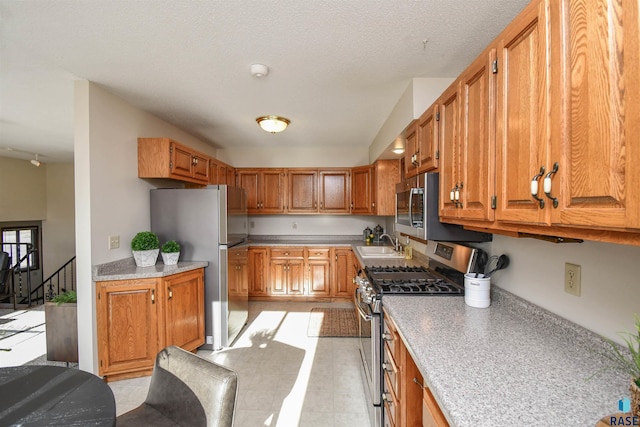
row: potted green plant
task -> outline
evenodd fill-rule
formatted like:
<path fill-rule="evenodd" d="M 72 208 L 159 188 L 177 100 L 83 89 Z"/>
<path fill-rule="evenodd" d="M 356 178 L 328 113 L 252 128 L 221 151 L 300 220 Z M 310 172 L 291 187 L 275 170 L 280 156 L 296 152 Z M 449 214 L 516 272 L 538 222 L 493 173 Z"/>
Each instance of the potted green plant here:
<path fill-rule="evenodd" d="M 178 263 L 180 252 L 181 247 L 179 243 L 174 240 L 169 240 L 162 245 L 161 252 L 162 258 L 165 265 L 174 265 Z"/>
<path fill-rule="evenodd" d="M 160 246 L 158 237 L 155 233 L 148 231 L 144 231 L 136 234 L 131 242 L 131 249 L 137 266 L 142 267 L 146 267 L 155 265 L 158 255 Z"/>
<path fill-rule="evenodd" d="M 49 301 L 45 303 L 45 324 L 47 355 L 47 360 L 51 361 L 74 362 L 78 362 L 78 339 L 77 316 L 77 296 L 76 291 L 72 290 L 58 294 Z"/>
<path fill-rule="evenodd" d="M 640 316 L 635 315 L 635 333 L 629 333 L 625 332 L 620 334 L 625 343 L 629 353 L 623 352 L 618 345 L 607 339 L 607 351 L 603 354 L 609 361 L 613 362 L 612 369 L 622 372 L 630 376 L 631 381 L 630 388 L 632 405 L 631 406 L 631 411 L 634 416 L 640 417 Z"/>

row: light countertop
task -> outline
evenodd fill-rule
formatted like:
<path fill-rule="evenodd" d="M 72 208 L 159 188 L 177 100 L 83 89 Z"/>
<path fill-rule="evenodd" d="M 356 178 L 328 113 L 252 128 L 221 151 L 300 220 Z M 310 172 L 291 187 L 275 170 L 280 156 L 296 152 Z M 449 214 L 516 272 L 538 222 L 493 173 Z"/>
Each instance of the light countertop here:
<path fill-rule="evenodd" d="M 463 297 L 397 296 L 384 295 L 383 305 L 396 324 L 403 339 L 422 374 L 452 426 L 462 427 L 501 426 L 592 426 L 603 417 L 617 411 L 618 400 L 629 395 L 629 379 L 609 369 L 611 363 L 596 353 L 605 347 L 603 340 L 595 334 L 494 286 L 490 308 L 473 308 L 466 305 Z"/>
<path fill-rule="evenodd" d="M 205 261 L 178 262 L 178 265 L 165 265 L 161 261 L 153 266 L 147 267 L 138 267 L 132 257 L 125 259 L 94 266 L 92 269 L 92 278 L 93 282 L 104 281 L 125 280 L 163 277 L 206 267 L 209 263 Z"/>

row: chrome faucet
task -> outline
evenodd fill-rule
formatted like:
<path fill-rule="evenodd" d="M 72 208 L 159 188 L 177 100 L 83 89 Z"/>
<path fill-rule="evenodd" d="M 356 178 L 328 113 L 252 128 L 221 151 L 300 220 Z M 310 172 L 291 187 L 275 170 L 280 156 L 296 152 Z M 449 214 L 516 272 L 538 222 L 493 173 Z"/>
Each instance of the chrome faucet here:
<path fill-rule="evenodd" d="M 384 233 L 380 235 L 380 241 L 382 241 L 384 237 L 388 237 L 391 243 L 394 247 L 394 249 L 397 253 L 399 250 L 399 242 L 397 237 L 393 238 L 393 237 L 386 233 Z"/>

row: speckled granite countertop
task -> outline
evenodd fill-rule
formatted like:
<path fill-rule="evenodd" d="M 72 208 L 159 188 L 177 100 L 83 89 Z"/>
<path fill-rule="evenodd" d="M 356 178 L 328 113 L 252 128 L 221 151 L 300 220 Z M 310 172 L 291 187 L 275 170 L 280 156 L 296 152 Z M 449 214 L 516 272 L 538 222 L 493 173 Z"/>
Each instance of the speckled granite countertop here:
<path fill-rule="evenodd" d="M 413 358 L 452 426 L 462 427 L 471 426 L 594 426 L 600 418 L 617 411 L 617 400 L 629 394 L 629 380 L 623 375 L 607 370 L 587 381 L 593 374 L 610 367 L 610 363 L 595 354 L 603 345 L 601 338 L 589 331 L 494 286 L 491 306 L 485 310 L 466 306 L 462 297 L 385 296 L 383 305 L 398 326 L 399 331 Z"/>
<path fill-rule="evenodd" d="M 165 265 L 161 262 L 149 267 L 137 267 L 133 258 L 127 258 L 125 259 L 93 266 L 92 271 L 92 279 L 94 282 L 103 281 L 152 278 L 159 277 L 163 277 L 196 269 L 206 267 L 209 263 L 205 261 L 179 262 L 177 265 Z"/>

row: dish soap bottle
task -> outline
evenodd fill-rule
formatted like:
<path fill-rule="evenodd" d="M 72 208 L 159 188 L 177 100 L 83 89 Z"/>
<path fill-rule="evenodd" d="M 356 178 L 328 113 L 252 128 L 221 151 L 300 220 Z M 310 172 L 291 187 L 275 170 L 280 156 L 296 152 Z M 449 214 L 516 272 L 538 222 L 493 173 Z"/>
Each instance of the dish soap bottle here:
<path fill-rule="evenodd" d="M 404 247 L 404 255 L 406 260 L 411 260 L 412 258 L 412 247 L 411 247 L 409 242 L 407 242 L 407 243 Z"/>
<path fill-rule="evenodd" d="M 368 242 L 370 234 L 372 234 L 372 232 L 371 228 L 367 227 L 366 227 L 363 232 L 363 241 Z"/>

